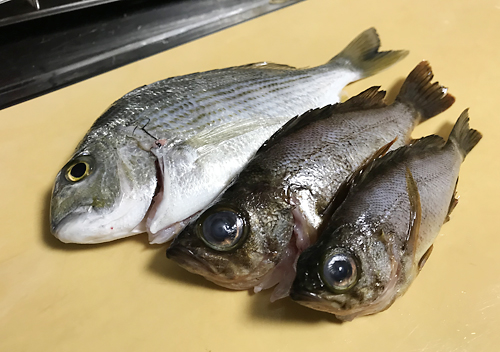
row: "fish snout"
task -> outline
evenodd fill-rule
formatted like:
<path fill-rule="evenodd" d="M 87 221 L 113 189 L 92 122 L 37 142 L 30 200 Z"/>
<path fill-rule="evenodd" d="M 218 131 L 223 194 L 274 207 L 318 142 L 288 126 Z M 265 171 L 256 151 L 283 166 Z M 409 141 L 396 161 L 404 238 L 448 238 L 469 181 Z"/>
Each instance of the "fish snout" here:
<path fill-rule="evenodd" d="M 191 250 L 179 244 L 172 243 L 170 247 L 167 249 L 166 254 L 167 258 L 168 258 L 176 262 L 176 263 L 190 272 L 204 276 L 217 274 L 213 270 L 212 266 L 208 264 L 204 259 L 198 256 Z"/>

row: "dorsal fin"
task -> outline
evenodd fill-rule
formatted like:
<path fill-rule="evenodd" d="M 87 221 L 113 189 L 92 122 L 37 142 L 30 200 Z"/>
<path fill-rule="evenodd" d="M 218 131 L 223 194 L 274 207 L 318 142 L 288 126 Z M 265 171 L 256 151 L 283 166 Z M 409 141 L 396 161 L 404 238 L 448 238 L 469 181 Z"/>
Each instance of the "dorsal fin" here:
<path fill-rule="evenodd" d="M 387 106 L 384 101 L 385 91 L 378 90 L 380 87 L 374 86 L 351 98 L 345 102 L 332 105 L 328 105 L 324 107 L 310 110 L 301 115 L 295 117 L 290 120 L 269 138 L 258 151 L 257 153 L 260 153 L 268 149 L 278 141 L 283 138 L 308 125 L 318 121 L 330 118 L 335 114 L 340 114 L 371 109 L 382 108 Z"/>
<path fill-rule="evenodd" d="M 267 69 L 286 70 L 297 70 L 297 68 L 295 67 L 283 64 L 279 64 L 263 61 L 265 62 L 260 62 L 242 65 L 240 66 L 232 67 L 235 69 Z"/>
<path fill-rule="evenodd" d="M 337 191 L 334 196 L 325 209 L 321 214 L 322 219 L 328 219 L 332 217 L 335 212 L 344 201 L 352 188 L 353 182 L 359 174 L 363 173 L 370 164 L 375 160 L 385 155 L 389 150 L 392 145 L 397 141 L 397 136 L 396 138 L 380 148 L 376 151 L 369 157 L 352 173 L 350 177 L 345 180 L 339 187 Z M 322 233 L 324 228 L 327 224 L 326 220 L 318 229 L 317 233 Z"/>
<path fill-rule="evenodd" d="M 387 106 L 384 100 L 386 92 L 382 90 L 379 90 L 381 86 L 374 86 L 369 88 L 357 95 L 340 104 L 338 104 L 337 108 L 336 113 L 344 113 L 354 111 L 358 111 L 372 109 L 382 108 Z"/>
<path fill-rule="evenodd" d="M 366 166 L 363 172 L 358 174 L 353 181 L 353 185 L 358 185 L 371 180 L 384 170 L 386 165 L 389 167 L 400 162 L 405 159 L 413 155 L 423 155 L 429 152 L 435 152 L 435 151 L 443 148 L 446 143 L 443 138 L 437 135 L 430 135 L 419 139 L 410 145 L 406 145 L 388 153 L 383 157 L 375 159 Z"/>

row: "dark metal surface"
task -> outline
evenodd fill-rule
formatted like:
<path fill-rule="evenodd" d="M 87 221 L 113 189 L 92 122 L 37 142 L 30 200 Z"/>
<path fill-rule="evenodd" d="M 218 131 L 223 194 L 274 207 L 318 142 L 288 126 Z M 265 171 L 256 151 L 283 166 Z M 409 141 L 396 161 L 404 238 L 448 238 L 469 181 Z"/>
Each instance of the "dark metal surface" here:
<path fill-rule="evenodd" d="M 125 0 L 107 4 L 0 27 L 0 109 L 10 106 L 157 53 L 238 23 L 298 2 L 303 0 L 293 0 L 278 4 L 272 4 L 267 0 L 202 0 L 180 1 Z"/>
<path fill-rule="evenodd" d="M 0 0 L 0 26 L 12 24 L 61 13 L 72 11 L 116 1 L 125 1 L 123 0 Z"/>

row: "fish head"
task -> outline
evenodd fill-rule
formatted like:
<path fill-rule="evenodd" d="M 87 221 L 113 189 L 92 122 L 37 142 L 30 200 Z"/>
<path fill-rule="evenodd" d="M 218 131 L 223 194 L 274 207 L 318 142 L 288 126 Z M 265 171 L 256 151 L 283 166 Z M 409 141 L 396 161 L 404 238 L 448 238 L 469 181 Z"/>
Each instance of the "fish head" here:
<path fill-rule="evenodd" d="M 258 285 L 263 279 L 265 275 L 275 268 L 284 255 L 293 230 L 293 218 L 290 210 L 280 197 L 275 197 L 261 188 L 266 186 L 261 185 L 259 190 L 248 187 L 227 190 L 218 201 L 202 212 L 200 216 L 193 221 L 176 237 L 167 252 L 167 257 L 175 261 L 181 266 L 191 272 L 203 276 L 207 279 L 221 286 L 233 289 L 247 289 Z"/>
<path fill-rule="evenodd" d="M 300 256 L 297 265 L 297 274 L 290 293 L 291 298 L 303 305 L 314 309 L 331 313 L 340 319 L 348 321 L 360 316 L 373 314 L 389 307 L 396 297 L 397 292 L 398 266 L 393 254 L 392 245 L 385 240 L 387 236 L 380 231 L 375 233 L 369 230 L 358 228 L 354 226 L 345 225 L 336 229 L 333 233 L 327 235 L 323 234 L 318 242 L 304 251 Z"/>
<path fill-rule="evenodd" d="M 53 234 L 64 243 L 101 243 L 132 235 L 143 231 L 140 225 L 149 207 L 156 188 L 156 169 L 153 157 L 143 150 L 136 147 L 96 141 L 79 148 L 72 158 L 60 171 L 56 177 L 53 189 L 50 208 L 51 228 Z"/>

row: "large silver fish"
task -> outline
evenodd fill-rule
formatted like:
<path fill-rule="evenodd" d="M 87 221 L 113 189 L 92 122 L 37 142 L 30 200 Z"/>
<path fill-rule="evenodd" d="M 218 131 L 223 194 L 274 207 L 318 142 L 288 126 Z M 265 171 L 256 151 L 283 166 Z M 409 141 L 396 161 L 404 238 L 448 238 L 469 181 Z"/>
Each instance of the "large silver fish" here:
<path fill-rule="evenodd" d="M 380 42 L 374 28 L 364 32 L 355 39 L 339 54 L 324 65 L 307 69 L 295 69 L 289 66 L 261 63 L 170 78 L 132 91 L 114 103 L 94 124 L 78 146 L 73 156 L 56 177 L 51 203 L 51 224 L 53 234 L 63 242 L 88 243 L 106 242 L 148 230 L 154 243 L 165 242 L 184 226 L 184 222 L 210 202 L 249 159 L 266 139 L 290 118 L 312 108 L 336 102 L 343 87 L 349 83 L 374 74 L 407 56 L 407 51 L 378 52 Z"/>
<path fill-rule="evenodd" d="M 431 251 L 433 242 L 441 227 L 456 204 L 454 195 L 460 167 L 465 157 L 481 138 L 481 134 L 469 128 L 467 110 L 456 122 L 447 142 L 435 135 L 426 137 L 409 146 L 405 146 L 373 162 L 361 175 L 354 179 L 352 188 L 342 205 L 338 208 L 319 241 L 301 254 L 297 264 L 297 275 L 290 293 L 291 298 L 306 306 L 335 314 L 340 320 L 351 320 L 359 316 L 377 313 L 388 308 L 394 301 L 406 291 L 423 266 Z"/>
<path fill-rule="evenodd" d="M 383 100 L 385 93 L 373 87 L 343 103 L 308 112 L 290 121 L 261 148 L 247 166 L 215 203 L 178 235 L 167 252 L 167 256 L 188 270 L 201 275 L 219 285 L 234 289 L 246 289 L 252 287 L 257 291 L 279 284 L 273 293 L 272 300 L 286 296 L 295 275 L 294 265 L 299 253 L 309 245 L 315 242 L 316 233 L 329 203 L 345 179 L 383 146 L 397 138 L 393 148 L 403 145 L 409 140 L 411 132 L 416 124 L 448 108 L 455 101 L 441 85 L 431 82 L 433 76 L 429 64 L 423 61 L 407 77 L 394 104 L 387 106 Z"/>

